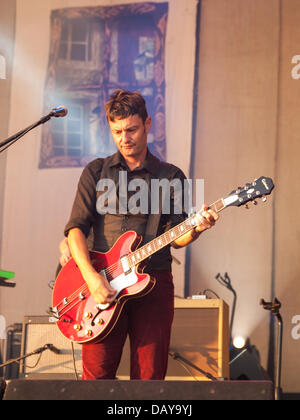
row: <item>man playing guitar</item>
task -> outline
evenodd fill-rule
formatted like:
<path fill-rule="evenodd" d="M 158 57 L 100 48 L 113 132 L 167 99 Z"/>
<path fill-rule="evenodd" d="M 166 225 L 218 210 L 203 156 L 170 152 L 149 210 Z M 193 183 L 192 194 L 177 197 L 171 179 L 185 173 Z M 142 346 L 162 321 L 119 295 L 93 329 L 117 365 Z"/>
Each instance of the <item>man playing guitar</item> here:
<path fill-rule="evenodd" d="M 106 213 L 99 210 L 99 180 L 108 178 L 116 184 L 116 203 L 121 204 L 120 171 L 125 172 L 128 180 L 144 179 L 150 187 L 151 179 L 167 174 L 169 180 L 177 178 L 183 183 L 185 177 L 181 170 L 173 165 L 160 161 L 150 153 L 147 144 L 147 137 L 151 127 L 151 119 L 147 112 L 144 98 L 137 92 L 130 92 L 117 89 L 106 104 L 106 114 L 111 133 L 118 149 L 117 153 L 105 159 L 97 159 L 88 164 L 81 175 L 70 218 L 65 229 L 66 240 L 61 244 L 62 255 L 61 260 L 62 266 L 72 256 L 80 271 L 96 304 L 109 306 L 115 301 L 116 291 L 107 278 L 94 268 L 87 242 L 88 234 L 93 231 L 93 250 L 105 253 L 114 245 L 121 234 L 131 230 L 144 237 L 150 214 L 133 213 L 121 211 L 119 205 L 117 212 Z M 168 350 L 174 311 L 174 288 L 172 279 L 170 246 L 167 246 L 152 256 L 143 270 L 156 280 L 153 288 L 144 297 L 132 299 L 125 304 L 115 326 L 103 340 L 82 343 L 83 375 L 84 380 L 101 379 L 115 379 L 123 348 L 127 335 L 130 340 L 131 358 L 130 379 L 164 379 L 167 370 Z M 198 214 L 194 228 L 170 244 L 175 248 L 183 247 L 194 241 L 205 230 L 213 226 L 218 218 L 218 213 L 204 205 L 201 213 L 202 217 Z M 179 215 L 172 210 L 172 201 L 175 197 L 171 197 L 170 214 L 161 214 L 156 233 L 161 234 L 184 220 L 186 216 L 183 210 Z M 132 195 L 128 191 L 127 204 Z"/>

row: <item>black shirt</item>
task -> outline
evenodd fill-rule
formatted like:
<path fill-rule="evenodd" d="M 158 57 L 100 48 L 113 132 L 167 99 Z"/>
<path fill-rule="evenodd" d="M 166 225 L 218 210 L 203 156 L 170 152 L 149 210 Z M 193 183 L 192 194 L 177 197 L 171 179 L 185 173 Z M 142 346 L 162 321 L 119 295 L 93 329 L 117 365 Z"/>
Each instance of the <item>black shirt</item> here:
<path fill-rule="evenodd" d="M 153 198 L 151 202 L 151 191 L 153 192 L 153 180 L 164 178 L 168 178 L 169 182 L 173 180 L 179 180 L 182 187 L 182 194 L 179 198 L 180 213 L 174 209 L 174 190 L 170 189 L 170 209 L 163 210 L 157 231 L 153 236 L 158 236 L 181 222 L 186 218 L 186 214 L 183 210 L 183 187 L 185 176 L 181 170 L 175 166 L 161 161 L 148 151 L 146 158 L 141 166 L 131 171 L 119 151 L 106 159 L 97 159 L 89 163 L 84 169 L 80 178 L 76 195 L 70 218 L 65 228 L 65 236 L 73 228 L 78 227 L 89 239 L 89 248 L 101 252 L 107 252 L 124 232 L 131 230 L 144 237 Z M 166 246 L 150 258 L 145 270 L 147 272 L 155 270 L 166 270 L 171 271 L 171 265 L 172 259 L 170 251 L 170 246 Z M 131 191 L 127 190 L 127 185 L 137 185 L 130 181 L 144 179 L 143 185 L 148 187 L 140 197 L 144 204 L 148 205 L 145 213 L 145 206 L 137 214 L 133 214 L 131 203 L 136 201 L 130 201 L 139 189 Z M 105 192 L 99 182 L 104 179 L 112 180 L 114 186 L 113 190 L 114 205 L 110 207 L 113 211 L 99 213 L 104 204 L 109 204 L 100 196 Z M 127 178 L 126 192 L 122 181 Z M 141 204 L 138 199 L 137 206 L 140 210 Z M 148 195 L 147 200 L 144 194 Z"/>

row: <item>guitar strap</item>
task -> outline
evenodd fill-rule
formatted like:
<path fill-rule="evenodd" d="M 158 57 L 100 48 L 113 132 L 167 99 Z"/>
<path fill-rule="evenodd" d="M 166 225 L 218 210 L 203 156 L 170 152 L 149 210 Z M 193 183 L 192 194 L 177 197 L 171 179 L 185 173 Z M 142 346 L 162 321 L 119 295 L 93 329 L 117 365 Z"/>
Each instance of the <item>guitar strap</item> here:
<path fill-rule="evenodd" d="M 163 203 L 166 197 L 160 194 L 159 199 L 159 212 L 155 214 L 150 213 L 147 224 L 143 241 L 144 244 L 149 242 L 157 237 L 157 234 L 160 221 L 162 212 Z M 155 177 L 160 180 L 164 179 L 168 179 L 169 181 L 173 178 L 175 174 L 178 169 L 175 167 L 166 163 L 160 161 L 159 168 L 159 172 Z M 164 189 L 160 189 L 161 193 L 168 193 Z M 154 177 L 151 178 L 154 179 Z"/>

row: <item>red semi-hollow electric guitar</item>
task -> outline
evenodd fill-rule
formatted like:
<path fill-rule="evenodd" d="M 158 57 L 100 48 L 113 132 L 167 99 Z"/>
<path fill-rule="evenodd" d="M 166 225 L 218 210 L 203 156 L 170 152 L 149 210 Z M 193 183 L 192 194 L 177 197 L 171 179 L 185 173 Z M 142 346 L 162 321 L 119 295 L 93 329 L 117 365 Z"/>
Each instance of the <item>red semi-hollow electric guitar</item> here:
<path fill-rule="evenodd" d="M 52 302 L 52 313 L 57 319 L 57 326 L 66 338 L 78 343 L 84 343 L 103 340 L 111 331 L 117 322 L 123 307 L 127 300 L 144 296 L 150 292 L 155 285 L 155 279 L 142 272 L 142 264 L 147 258 L 194 228 L 196 223 L 195 214 L 178 225 L 138 249 L 142 237 L 131 231 L 124 233 L 107 253 L 90 252 L 92 264 L 97 271 L 107 278 L 113 288 L 117 290 L 116 299 L 112 305 L 97 305 L 94 300 L 82 275 L 73 258 L 64 266 L 57 277 L 54 287 Z M 256 199 L 270 194 L 274 187 L 272 180 L 265 177 L 261 177 L 252 183 L 231 192 L 228 196 L 217 201 L 209 207 L 218 212 L 229 206 L 240 206 Z"/>

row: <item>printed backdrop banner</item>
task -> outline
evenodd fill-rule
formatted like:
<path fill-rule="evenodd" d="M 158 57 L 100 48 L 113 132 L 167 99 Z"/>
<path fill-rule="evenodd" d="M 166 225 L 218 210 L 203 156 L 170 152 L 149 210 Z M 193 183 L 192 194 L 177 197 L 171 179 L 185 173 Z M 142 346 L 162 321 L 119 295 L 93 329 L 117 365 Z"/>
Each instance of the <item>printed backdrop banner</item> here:
<path fill-rule="evenodd" d="M 132 3 L 127 5 L 89 7 L 60 9 L 52 11 L 51 16 L 50 50 L 45 97 L 45 111 L 57 103 L 61 102 L 68 106 L 68 118 L 64 120 L 59 119 L 44 127 L 40 160 L 40 168 L 54 167 L 85 166 L 87 162 L 97 157 L 105 157 L 117 151 L 105 118 L 105 103 L 114 89 L 121 87 L 128 90 L 141 92 L 146 99 L 148 111 L 153 121 L 153 128 L 148 140 L 150 149 L 159 159 L 166 159 L 165 112 L 165 36 L 167 27 L 168 3 Z"/>

